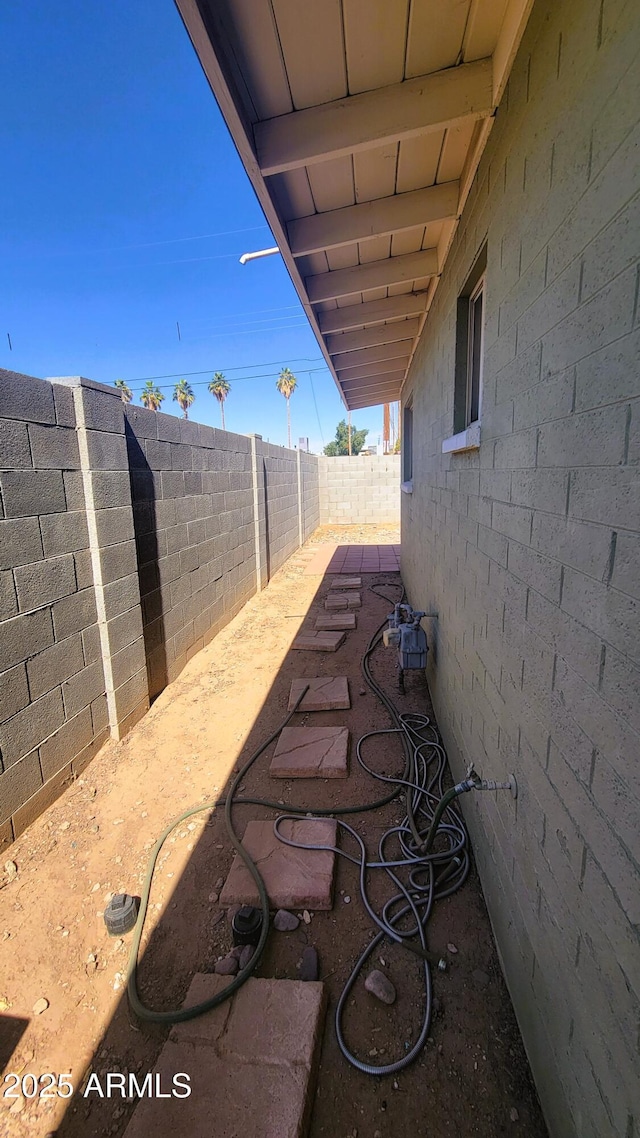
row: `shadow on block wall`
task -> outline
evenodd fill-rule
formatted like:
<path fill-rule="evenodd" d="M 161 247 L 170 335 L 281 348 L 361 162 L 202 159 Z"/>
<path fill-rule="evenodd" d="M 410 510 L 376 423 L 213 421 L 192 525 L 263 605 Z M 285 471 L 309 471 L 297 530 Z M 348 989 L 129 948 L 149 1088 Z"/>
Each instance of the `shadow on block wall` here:
<path fill-rule="evenodd" d="M 129 423 L 125 421 L 125 430 L 129 465 L 135 536 L 149 695 L 150 701 L 154 700 L 167 685 L 168 677 L 166 641 L 159 566 L 159 549 L 156 501 L 153 472 L 148 463 L 143 450 Z"/>

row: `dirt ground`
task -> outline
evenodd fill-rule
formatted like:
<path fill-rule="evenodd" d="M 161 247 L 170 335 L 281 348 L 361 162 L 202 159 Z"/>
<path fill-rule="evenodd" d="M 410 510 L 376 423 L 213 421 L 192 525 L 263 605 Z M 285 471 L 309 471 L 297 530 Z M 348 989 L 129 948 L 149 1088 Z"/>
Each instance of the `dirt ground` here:
<path fill-rule="evenodd" d="M 290 645 L 304 621 L 311 627 L 330 582 L 303 572 L 310 554 L 323 542 L 379 544 L 400 541 L 394 527 L 341 527 L 320 529 L 223 631 L 196 656 L 124 741 L 105 745 L 81 778 L 5 853 L 18 870 L 0 871 L 0 1056 L 3 1073 L 68 1073 L 75 1092 L 71 1098 L 0 1100 L 0 1135 L 15 1137 L 122 1135 L 135 1103 L 80 1096 L 89 1073 L 151 1071 L 168 1029 L 139 1023 L 129 1014 L 123 983 L 131 935 L 120 941 L 108 937 L 101 914 L 112 892 L 139 893 L 151 847 L 166 824 L 190 805 L 223 797 L 229 776 L 285 718 L 290 680 L 296 675 L 347 674 L 353 709 L 313 716 L 314 724 L 348 724 L 354 740 L 368 730 L 389 726 L 389 715 L 360 678 L 360 660 L 366 644 L 391 607 L 367 587 L 375 581 L 397 594 L 398 574 L 366 574 L 357 629 L 335 655 L 291 652 Z M 371 936 L 371 923 L 360 903 L 356 867 L 339 858 L 334 910 L 315 914 L 293 934 L 273 934 L 256 975 L 295 978 L 303 946 L 315 945 L 330 998 L 309 1138 L 384 1138 L 401 1135 L 544 1138 L 546 1132 L 512 1009 L 501 974 L 476 870 L 457 894 L 437 904 L 429 928 L 429 947 L 445 954 L 450 943 L 458 949 L 446 972 L 433 974 L 438 1009 L 426 1047 L 415 1064 L 395 1077 L 366 1077 L 348 1065 L 339 1052 L 333 1022 L 336 1001 L 356 959 Z M 139 972 L 142 998 L 153 1008 L 179 1008 L 194 972 L 209 971 L 231 945 L 229 923 L 215 901 L 233 858 L 221 812 L 214 809 L 180 826 L 165 846 L 156 871 Z M 348 1042 L 365 1062 L 388 1062 L 404 1054 L 419 1028 L 421 1008 L 420 964 L 405 951 L 386 945 L 380 954 L 399 994 L 392 1009 L 375 1002 L 358 980 L 344 1020 Z M 255 765 L 245 783 L 246 794 L 321 807 L 381 798 L 380 787 L 352 760 L 349 780 L 274 782 L 267 774 L 273 744 Z M 432 714 L 424 676 L 410 675 L 405 696 L 399 695 L 393 654 L 379 650 L 373 661 L 374 674 L 403 710 Z M 373 850 L 381 833 L 401 818 L 402 807 L 395 802 L 381 810 L 348 819 Z M 402 771 L 400 744 L 392 741 L 371 748 L 371 761 Z M 263 807 L 237 806 L 235 815 L 242 829 L 245 820 L 275 816 Z M 372 884 L 372 899 L 380 905 L 386 889 L 382 873 Z M 40 1015 L 32 1010 L 41 998 L 49 1005 Z M 472 978 L 474 970 L 485 973 L 485 987 Z"/>

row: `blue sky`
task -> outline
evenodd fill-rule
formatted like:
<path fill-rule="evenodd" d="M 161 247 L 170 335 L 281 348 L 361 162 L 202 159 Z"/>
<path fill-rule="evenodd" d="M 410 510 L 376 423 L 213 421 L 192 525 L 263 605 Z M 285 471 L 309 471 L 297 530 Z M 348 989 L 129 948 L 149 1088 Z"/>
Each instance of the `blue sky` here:
<path fill-rule="evenodd" d="M 213 372 L 221 369 L 233 386 L 225 408 L 228 430 L 257 432 L 277 443 L 286 443 L 286 403 L 273 386 L 280 367 L 290 366 L 300 385 L 291 402 L 293 439 L 308 435 L 313 450 L 331 439 L 344 410 L 280 257 L 239 265 L 240 254 L 275 244 L 172 0 L 112 0 L 98 6 L 82 0 L 7 0 L 0 12 L 1 150 L 4 176 L 0 180 L 0 366 L 38 376 L 81 374 L 108 384 L 121 376 L 138 392 L 148 376 L 166 391 L 165 411 L 179 413 L 170 391 L 176 377 L 187 376 L 197 394 L 191 417 L 219 425 L 219 409 L 205 387 Z M 381 407 L 354 414 L 355 425 L 370 428 L 369 442 L 378 443 L 382 425 Z"/>

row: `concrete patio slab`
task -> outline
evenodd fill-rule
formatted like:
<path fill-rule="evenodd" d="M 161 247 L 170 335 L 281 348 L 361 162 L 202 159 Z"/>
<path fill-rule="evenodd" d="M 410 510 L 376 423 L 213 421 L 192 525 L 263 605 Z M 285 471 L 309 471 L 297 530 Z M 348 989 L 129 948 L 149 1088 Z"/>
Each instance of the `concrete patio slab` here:
<path fill-rule="evenodd" d="M 309 689 L 302 700 L 298 710 L 302 712 L 350 709 L 350 703 L 348 681 L 347 677 L 339 677 L 324 676 L 322 677 L 293 679 L 291 684 L 288 709 L 292 710 L 304 687 L 308 685 Z"/>
<path fill-rule="evenodd" d="M 362 604 L 361 595 L 359 592 L 344 592 L 340 593 L 330 593 L 325 601 L 325 608 L 330 611 L 350 610 L 360 608 Z"/>
<path fill-rule="evenodd" d="M 280 842 L 274 832 L 272 820 L 248 822 L 242 841 L 261 873 L 273 908 L 327 910 L 332 909 L 335 854 L 328 850 L 298 849 Z M 256 885 L 240 856 L 236 854 L 220 897 L 220 906 L 225 907 L 247 904 L 259 905 L 259 897 Z M 282 826 L 283 836 L 303 842 L 307 845 L 335 846 L 337 842 L 337 825 L 334 820 L 299 819 L 284 822 Z"/>
<path fill-rule="evenodd" d="M 360 589 L 362 585 L 362 578 L 358 576 L 357 577 L 339 576 L 333 578 L 331 582 L 331 589 L 343 590 Z"/>
<path fill-rule="evenodd" d="M 291 646 L 293 650 L 300 650 L 326 652 L 335 652 L 341 645 L 344 641 L 346 635 L 344 631 L 337 631 L 322 631 L 303 633 L 298 636 Z"/>
<path fill-rule="evenodd" d="M 159 1078 L 163 1092 L 171 1091 L 174 1073 L 189 1073 L 191 1093 L 188 1098 L 145 1098 L 140 1101 L 126 1131 L 126 1138 L 171 1138 L 176 1134 L 199 1138 L 303 1138 L 308 1130 L 325 1010 L 324 986 L 318 982 L 250 978 L 230 1000 L 203 1016 L 174 1026 L 153 1072 Z M 192 983 L 184 1006 L 195 1004 L 220 992 L 229 980 L 212 974 L 197 974 Z"/>
<path fill-rule="evenodd" d="M 345 727 L 322 726 L 324 727 L 290 726 L 282 729 L 269 770 L 270 776 L 278 778 L 334 778 L 347 777 L 348 765 L 349 730 Z"/>
<path fill-rule="evenodd" d="M 327 613 L 323 614 L 316 619 L 315 625 L 315 629 L 320 631 L 343 630 L 351 630 L 357 628 L 357 619 L 355 613 L 345 611 L 333 614 Z"/>

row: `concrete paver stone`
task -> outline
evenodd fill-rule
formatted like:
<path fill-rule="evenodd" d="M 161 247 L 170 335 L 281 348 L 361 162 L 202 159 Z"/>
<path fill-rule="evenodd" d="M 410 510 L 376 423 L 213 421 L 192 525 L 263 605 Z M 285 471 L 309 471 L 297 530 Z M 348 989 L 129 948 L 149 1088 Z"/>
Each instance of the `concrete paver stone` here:
<path fill-rule="evenodd" d="M 302 633 L 296 638 L 291 646 L 293 650 L 300 650 L 326 652 L 335 652 L 345 640 L 345 631 L 321 631 Z"/>
<path fill-rule="evenodd" d="M 300 849 L 283 844 L 275 834 L 272 820 L 248 822 L 242 841 L 261 873 L 273 908 L 325 910 L 332 909 L 335 866 L 335 854 L 329 850 Z M 220 897 L 220 906 L 225 907 L 248 904 L 259 905 L 257 886 L 240 856 L 236 854 Z M 281 828 L 284 836 L 312 845 L 336 846 L 337 842 L 337 825 L 334 819 L 298 819 L 285 821 Z"/>
<path fill-rule="evenodd" d="M 314 626 L 316 630 L 320 631 L 343 630 L 349 630 L 357 628 L 357 618 L 355 613 L 346 611 L 335 613 L 327 613 L 323 614 L 317 618 Z"/>
<path fill-rule="evenodd" d="M 354 577 L 350 577 L 342 575 L 333 578 L 330 585 L 331 589 L 345 590 L 358 589 L 362 588 L 362 578 L 358 576 Z"/>
<path fill-rule="evenodd" d="M 314 778 L 347 777 L 348 765 L 349 730 L 345 727 L 325 726 L 320 727 L 306 726 L 289 726 L 282 729 L 271 763 L 269 772 L 272 777 L 281 778 Z"/>
<path fill-rule="evenodd" d="M 302 701 L 298 710 L 302 712 L 350 709 L 350 703 L 348 681 L 347 677 L 322 676 L 313 678 L 299 678 L 292 680 L 291 684 L 288 709 L 292 710 L 303 689 L 307 684 L 309 688 Z"/>
<path fill-rule="evenodd" d="M 360 608 L 362 604 L 361 595 L 359 592 L 345 592 L 343 593 L 330 593 L 325 601 L 325 608 L 329 611 L 333 611 L 348 610 Z"/>
<path fill-rule="evenodd" d="M 169 1138 L 183 1134 L 193 1138 L 303 1138 L 307 1134 L 318 1064 L 326 1001 L 323 983 L 250 978 L 229 1001 L 204 1015 L 174 1026 L 154 1069 L 154 1079 L 159 1076 L 162 1091 L 171 1093 L 173 1076 L 180 1071 L 189 1074 L 191 1093 L 188 1098 L 141 1098 L 126 1131 L 126 1138 Z M 195 975 L 184 1006 L 195 1004 L 218 993 L 228 985 L 228 979 L 211 974 Z"/>

